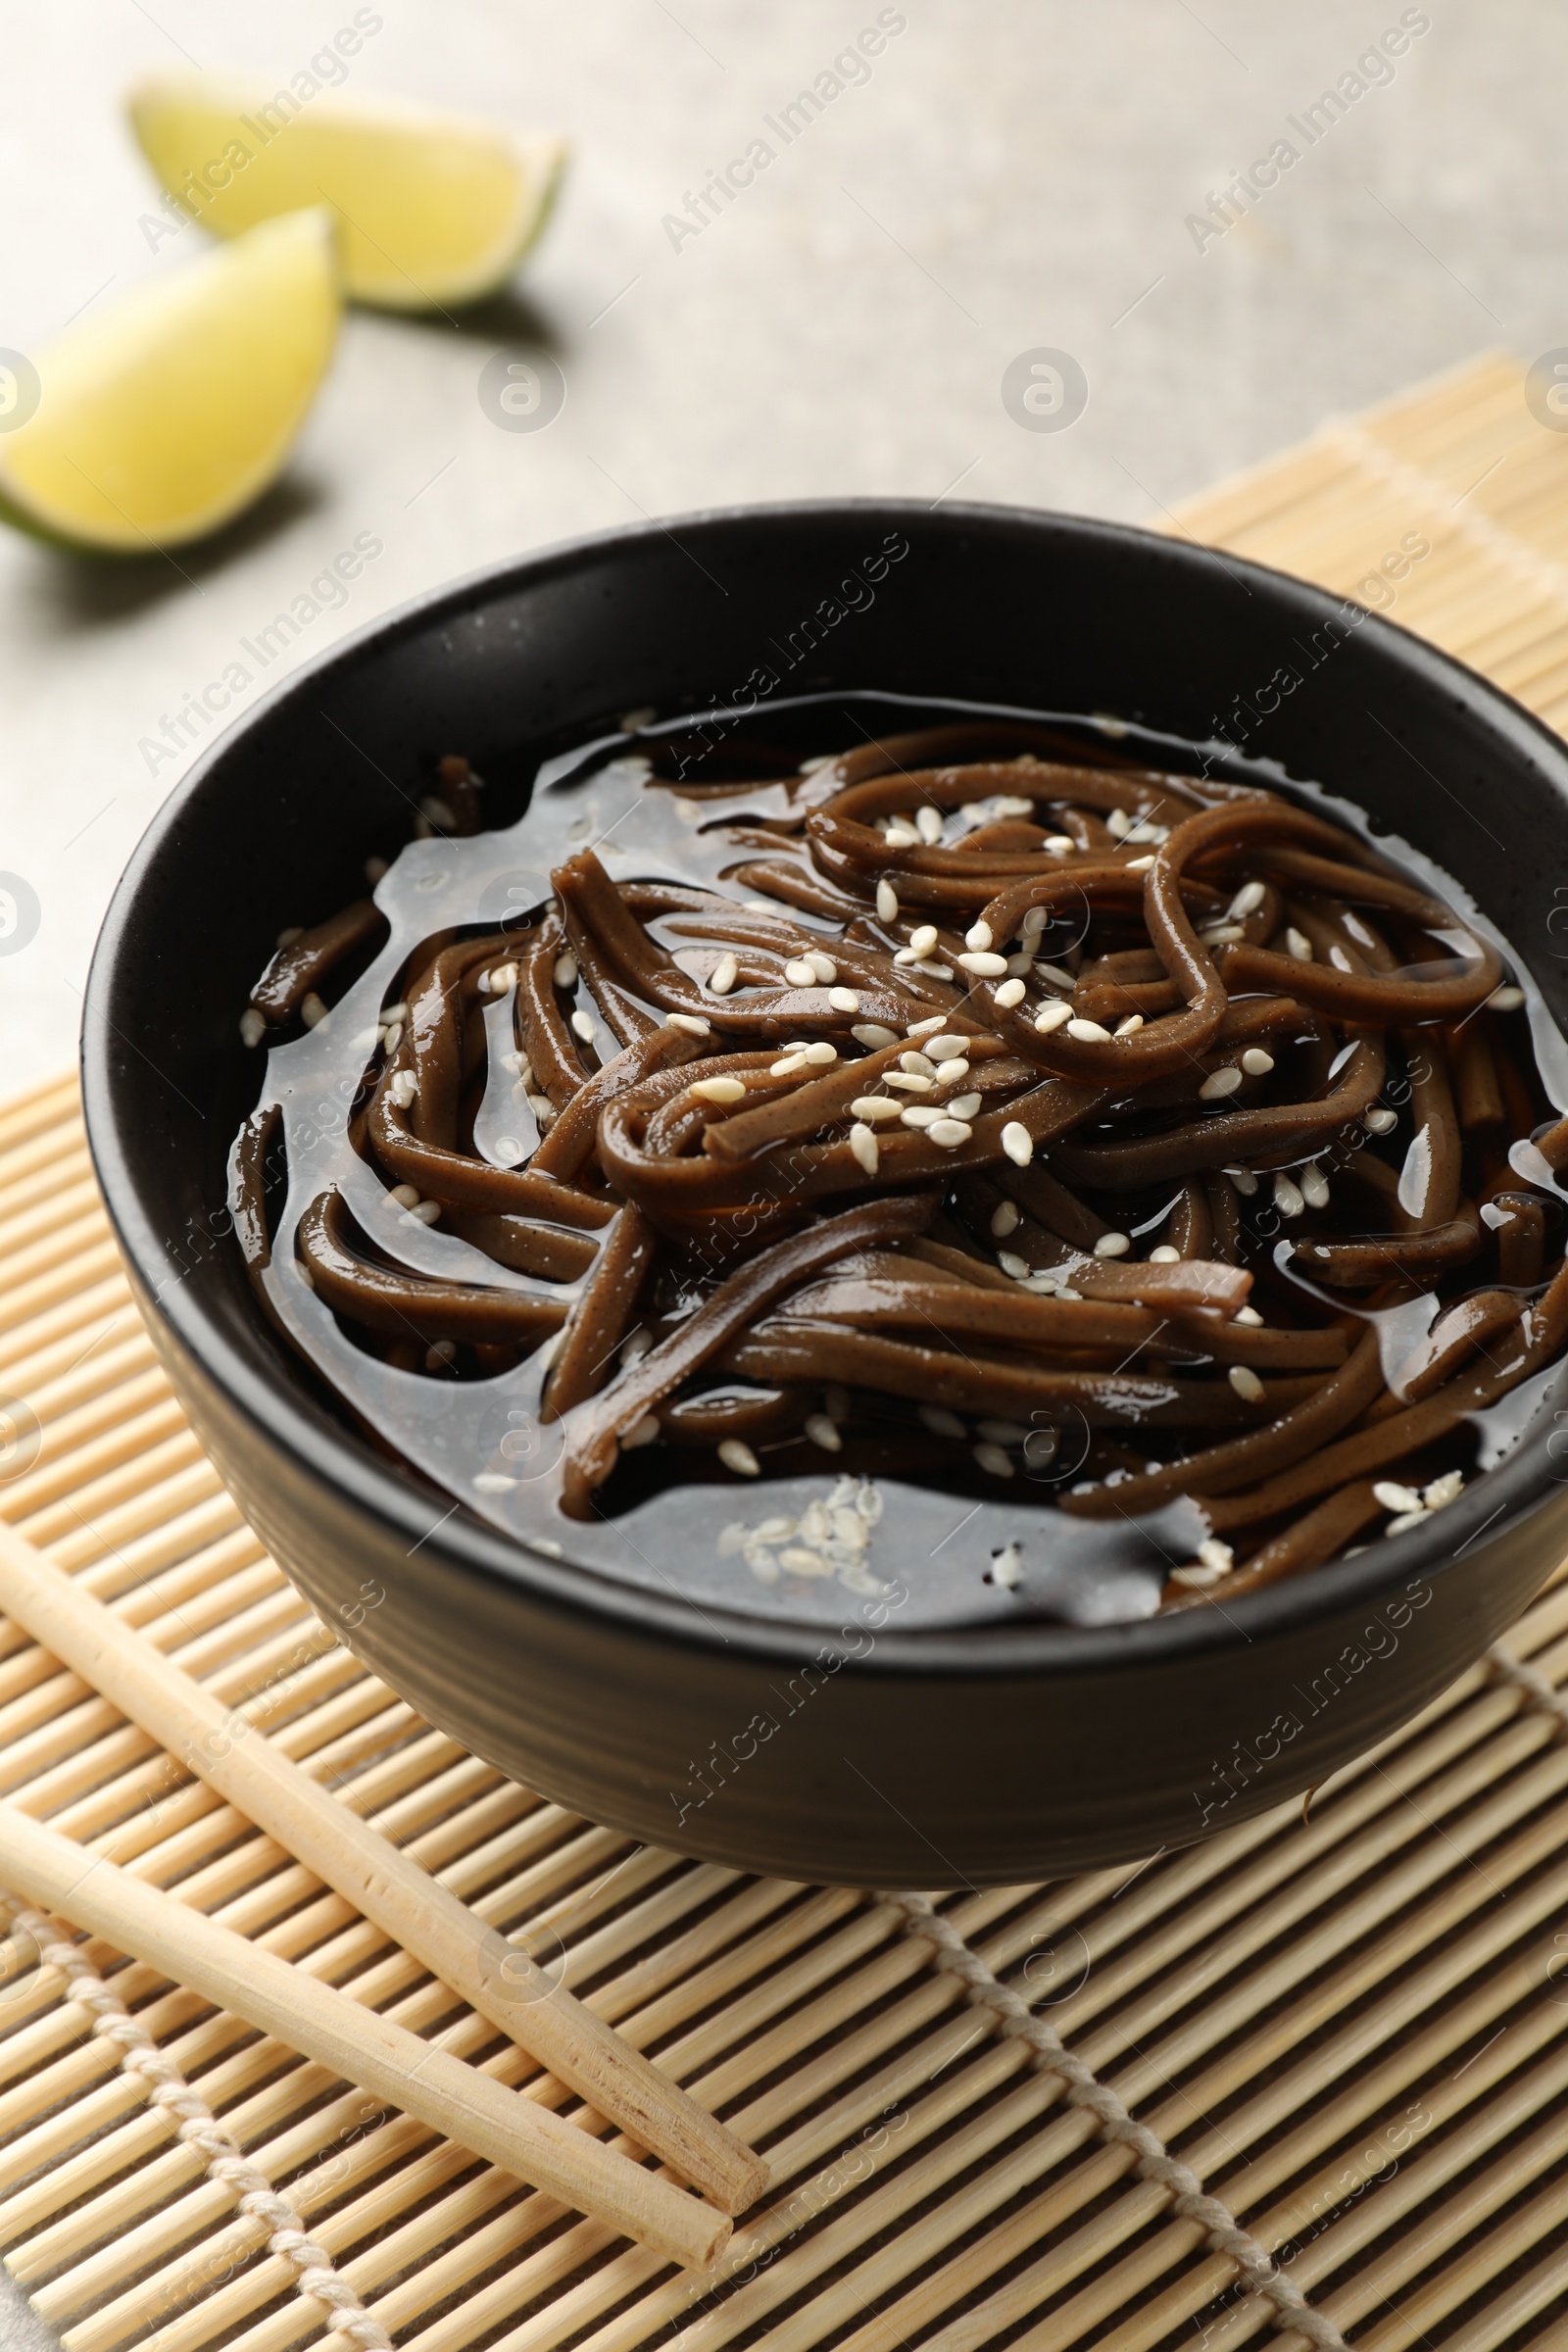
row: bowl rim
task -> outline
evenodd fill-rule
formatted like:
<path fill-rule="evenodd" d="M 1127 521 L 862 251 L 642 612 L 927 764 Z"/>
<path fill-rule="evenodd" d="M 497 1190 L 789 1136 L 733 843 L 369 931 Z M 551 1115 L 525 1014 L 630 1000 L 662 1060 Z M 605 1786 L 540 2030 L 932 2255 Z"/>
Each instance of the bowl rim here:
<path fill-rule="evenodd" d="M 238 743 L 333 678 L 350 674 L 366 654 L 613 552 L 695 532 L 873 516 L 945 528 L 1021 528 L 1203 569 L 1215 564 L 1322 618 L 1351 610 L 1433 695 L 1460 693 L 1468 708 L 1555 777 L 1568 812 L 1568 745 L 1522 704 L 1481 673 L 1382 614 L 1281 569 L 1139 525 L 1005 503 L 845 496 L 710 507 L 585 533 L 487 564 L 415 596 L 355 628 L 274 683 L 205 746 L 149 822 L 120 876 L 97 936 L 83 999 L 80 1061 L 86 1139 L 108 1215 L 150 1318 L 162 1318 L 183 1350 L 263 1444 L 279 1446 L 337 1498 L 434 1555 L 448 1572 L 525 1592 L 534 1605 L 679 1647 L 769 1664 L 830 1654 L 857 1672 L 927 1679 L 1012 1678 L 1144 1667 L 1277 1641 L 1400 1598 L 1461 1560 L 1471 1569 L 1502 1532 L 1549 1500 L 1548 1425 L 1542 1414 L 1509 1455 L 1426 1525 L 1230 1603 L 1092 1628 L 1033 1618 L 976 1627 L 878 1628 L 868 1649 L 847 1648 L 852 1629 L 773 1620 L 649 1591 L 534 1551 L 458 1506 L 433 1543 L 424 1495 L 329 1411 L 291 1391 L 268 1388 L 203 1307 L 197 1280 L 157 1296 L 168 1268 L 121 1133 L 102 1008 L 115 986 L 137 899 L 193 799 L 207 789 Z"/>

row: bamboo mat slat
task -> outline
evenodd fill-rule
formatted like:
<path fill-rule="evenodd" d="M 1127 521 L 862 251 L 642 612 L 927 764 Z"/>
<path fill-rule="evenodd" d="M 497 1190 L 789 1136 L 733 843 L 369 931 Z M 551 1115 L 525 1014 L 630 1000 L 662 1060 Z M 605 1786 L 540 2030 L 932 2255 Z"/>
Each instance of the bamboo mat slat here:
<path fill-rule="evenodd" d="M 572 1987 L 770 2156 L 774 2183 L 711 2278 L 676 2275 L 137 1964 L 8 1905 L 0 1950 L 0 2249 L 66 2352 L 272 2352 L 394 2344 L 403 2352 L 627 2352 L 669 2344 L 824 2352 L 1224 2349 L 1269 2335 L 1285 2347 L 1568 2348 L 1568 1580 L 1548 1589 L 1496 1651 L 1317 1795 L 1136 1870 L 934 1900 L 764 1882 L 629 1843 L 506 1783 L 385 1690 L 294 1593 L 241 1519 L 185 1425 L 131 1301 L 92 1183 L 72 1081 L 0 1109 L 0 1515 L 500 1928 L 554 1928 Z M 1516 359 L 1493 353 L 1188 504 L 1172 526 L 1376 606 L 1494 676 L 1553 725 L 1568 726 L 1568 439 L 1534 422 Z M 578 2105 L 320 1883 L 14 1627 L 0 1620 L 0 1793 L 497 2077 L 577 2114 Z M 245 2195 L 200 2144 L 214 2118 L 270 2192 Z"/>

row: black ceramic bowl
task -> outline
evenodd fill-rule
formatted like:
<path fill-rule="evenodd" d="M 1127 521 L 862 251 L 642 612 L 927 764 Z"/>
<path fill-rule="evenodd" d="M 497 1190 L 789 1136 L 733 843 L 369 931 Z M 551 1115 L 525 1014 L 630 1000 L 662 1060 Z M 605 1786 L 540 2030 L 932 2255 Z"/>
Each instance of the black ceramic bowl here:
<path fill-rule="evenodd" d="M 225 1151 L 261 1076 L 236 1036 L 236 1013 L 282 922 L 355 896 L 367 848 L 407 833 L 406 801 L 432 755 L 459 744 L 488 773 L 534 745 L 583 739 L 629 707 L 709 709 L 790 661 L 787 692 L 857 688 L 1123 715 L 1200 743 L 1218 733 L 1354 801 L 1456 875 L 1538 970 L 1554 1018 L 1568 1010 L 1568 973 L 1545 950 L 1568 835 L 1568 750 L 1489 684 L 1395 627 L 1280 574 L 1135 530 L 1030 511 L 838 502 L 725 513 L 608 534 L 502 566 L 381 620 L 269 696 L 212 747 L 150 828 L 121 885 L 101 936 L 87 998 L 83 1060 L 91 1149 L 139 1298 L 188 1414 L 252 1522 L 309 1599 L 422 1715 L 547 1797 L 653 1842 L 799 1880 L 926 1886 L 1027 1880 L 1129 1860 L 1225 1827 L 1314 1783 L 1411 1716 L 1511 1621 L 1562 1554 L 1568 1516 L 1546 1411 L 1506 1460 L 1427 1526 L 1238 1603 L 1094 1631 L 1050 1624 L 823 1639 L 614 1585 L 522 1550 L 459 1508 L 447 1516 L 349 1430 L 256 1313 L 223 1213 Z M 853 612 L 833 593 L 893 536 L 908 550 Z"/>

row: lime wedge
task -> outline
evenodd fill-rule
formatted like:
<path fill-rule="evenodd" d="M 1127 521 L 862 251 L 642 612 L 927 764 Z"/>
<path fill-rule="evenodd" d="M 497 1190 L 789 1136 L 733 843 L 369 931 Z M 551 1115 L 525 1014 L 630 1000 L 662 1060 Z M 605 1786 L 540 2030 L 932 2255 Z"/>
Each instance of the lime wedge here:
<path fill-rule="evenodd" d="M 558 138 L 516 139 L 488 123 L 374 101 L 352 103 L 256 85 L 212 83 L 205 77 L 163 77 L 143 85 L 129 100 L 130 121 L 146 156 L 184 214 L 222 237 L 237 234 L 275 215 L 325 202 L 337 212 L 343 286 L 351 298 L 380 307 L 413 312 L 471 302 L 502 286 L 543 228 L 566 157 Z"/>
<path fill-rule="evenodd" d="M 175 269 L 69 330 L 36 357 L 41 393 L 34 415 L 0 440 L 0 514 L 47 536 L 111 552 L 145 553 L 203 536 L 249 505 L 280 470 L 329 362 L 340 313 L 331 216 L 320 207 L 269 223 L 230 246 Z"/>

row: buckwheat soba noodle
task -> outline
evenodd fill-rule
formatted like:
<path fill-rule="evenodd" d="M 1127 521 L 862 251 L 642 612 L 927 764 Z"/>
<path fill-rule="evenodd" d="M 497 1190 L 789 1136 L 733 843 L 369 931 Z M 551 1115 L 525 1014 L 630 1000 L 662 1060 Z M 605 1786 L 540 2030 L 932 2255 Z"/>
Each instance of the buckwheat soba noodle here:
<path fill-rule="evenodd" d="M 516 824 L 485 831 L 482 780 L 456 755 L 429 776 L 418 831 L 360 900 L 283 935 L 243 1017 L 247 1042 L 271 1044 L 266 1088 L 232 1153 L 232 1207 L 254 1287 L 269 1315 L 368 1435 L 430 1489 L 432 1526 L 457 1500 L 545 1555 L 729 1606 L 829 1619 L 854 1595 L 895 1597 L 906 1625 L 1041 1614 L 1092 1622 L 1225 1601 L 1421 1523 L 1518 1440 L 1568 1339 L 1562 1191 L 1568 1136 L 1532 1049 L 1533 1010 L 1494 945 L 1412 858 L 1392 862 L 1341 806 L 1257 781 L 1132 761 L 1125 729 L 962 714 L 921 727 L 843 698 L 790 712 L 827 751 L 761 742 L 755 726 L 623 736 L 546 767 Z"/>

